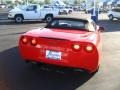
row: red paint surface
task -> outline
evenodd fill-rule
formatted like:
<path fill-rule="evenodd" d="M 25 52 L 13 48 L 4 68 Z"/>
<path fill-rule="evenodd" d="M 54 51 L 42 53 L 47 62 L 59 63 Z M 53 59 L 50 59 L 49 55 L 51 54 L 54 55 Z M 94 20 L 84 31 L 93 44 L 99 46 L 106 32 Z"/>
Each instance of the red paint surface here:
<path fill-rule="evenodd" d="M 45 29 L 38 29 L 30 31 L 21 36 L 26 36 L 28 40 L 28 42 L 27 44 L 23 44 L 21 41 L 21 39 L 20 37 L 19 43 L 19 47 L 21 56 L 26 60 L 28 60 L 40 62 L 56 65 L 68 67 L 70 67 L 84 69 L 88 70 L 89 72 L 93 72 L 98 68 L 100 60 L 101 46 L 101 42 L 100 33 L 97 29 L 96 32 L 89 32 L 85 31 L 71 30 L 53 29 L 49 29 L 43 28 Z M 46 50 L 50 50 L 62 53 L 61 60 L 57 60 L 51 59 L 46 58 L 45 54 L 46 52 Z M 79 51 L 74 51 L 72 48 L 73 44 L 79 44 L 81 47 Z M 33 38 L 33 37 L 37 39 L 37 44 L 36 46 L 32 46 L 30 43 L 31 38 Z M 91 52 L 86 52 L 85 47 L 88 45 L 92 45 L 93 47 L 93 51 Z"/>

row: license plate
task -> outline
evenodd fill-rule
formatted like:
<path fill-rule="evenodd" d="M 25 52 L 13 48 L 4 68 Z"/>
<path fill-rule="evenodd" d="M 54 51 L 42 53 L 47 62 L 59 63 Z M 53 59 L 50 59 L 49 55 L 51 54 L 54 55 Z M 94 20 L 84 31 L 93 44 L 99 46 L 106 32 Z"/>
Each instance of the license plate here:
<path fill-rule="evenodd" d="M 61 52 L 52 51 L 50 50 L 46 50 L 46 58 L 58 60 L 61 60 Z"/>

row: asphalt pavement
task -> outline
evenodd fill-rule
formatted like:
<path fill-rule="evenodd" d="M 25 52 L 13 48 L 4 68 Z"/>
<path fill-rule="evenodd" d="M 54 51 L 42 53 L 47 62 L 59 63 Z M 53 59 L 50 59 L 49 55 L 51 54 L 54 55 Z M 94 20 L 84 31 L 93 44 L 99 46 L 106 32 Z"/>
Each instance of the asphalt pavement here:
<path fill-rule="evenodd" d="M 18 44 L 18 42 L 20 35 L 29 30 L 34 29 L 41 27 L 41 28 L 45 26 L 47 24 L 41 21 L 25 22 L 21 24 L 17 24 L 12 21 L 4 21 L 4 20 L 0 22 L 0 90 L 119 90 L 120 88 L 120 38 L 120 21 L 114 20 L 116 21 L 110 21 L 108 20 L 106 15 L 104 13 L 102 16 L 101 14 L 98 24 L 104 27 L 105 31 L 100 35 L 102 35 L 103 47 L 102 52 L 103 50 L 101 64 L 99 70 L 96 74 L 92 75 L 88 75 L 84 73 L 64 72 L 60 70 L 52 70 L 48 68 L 44 69 L 46 68 L 41 67 L 38 65 L 26 64 L 22 59 L 19 53 Z M 71 15 L 75 15 L 87 17 L 84 13 L 75 13 Z"/>
<path fill-rule="evenodd" d="M 7 16 L 9 15 L 6 13 L 0 13 L 0 20 L 7 20 L 9 18 Z"/>

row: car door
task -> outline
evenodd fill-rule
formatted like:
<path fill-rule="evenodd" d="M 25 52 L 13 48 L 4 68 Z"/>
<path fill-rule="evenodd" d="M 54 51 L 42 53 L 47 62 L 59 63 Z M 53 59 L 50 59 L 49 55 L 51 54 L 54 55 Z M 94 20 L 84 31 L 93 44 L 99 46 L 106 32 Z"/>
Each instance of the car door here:
<path fill-rule="evenodd" d="M 120 18 L 120 10 L 116 8 L 112 10 L 112 13 L 115 18 Z"/>
<path fill-rule="evenodd" d="M 120 18 L 120 9 L 116 9 L 116 17 L 119 18 Z"/>
<path fill-rule="evenodd" d="M 26 11 L 24 13 L 24 18 L 27 19 L 39 19 L 40 17 L 40 12 L 38 10 L 36 5 L 29 5 L 26 9 Z"/>

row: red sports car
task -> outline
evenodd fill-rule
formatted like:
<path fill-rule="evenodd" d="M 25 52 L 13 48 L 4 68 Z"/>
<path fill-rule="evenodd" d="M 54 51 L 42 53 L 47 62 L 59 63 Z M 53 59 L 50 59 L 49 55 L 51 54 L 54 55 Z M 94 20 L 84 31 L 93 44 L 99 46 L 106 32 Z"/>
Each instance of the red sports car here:
<path fill-rule="evenodd" d="M 47 64 L 57 65 L 57 66 L 74 68 L 82 70 L 86 70 L 90 73 L 92 73 L 99 69 L 101 54 L 101 37 L 100 32 L 103 31 L 104 28 L 100 27 L 94 23 L 91 19 L 86 19 L 62 17 L 57 17 L 47 24 L 45 28 L 40 28 L 33 30 L 27 32 L 22 35 L 21 36 L 19 42 L 19 47 L 20 53 L 24 60 L 30 62 L 37 62 Z"/>

